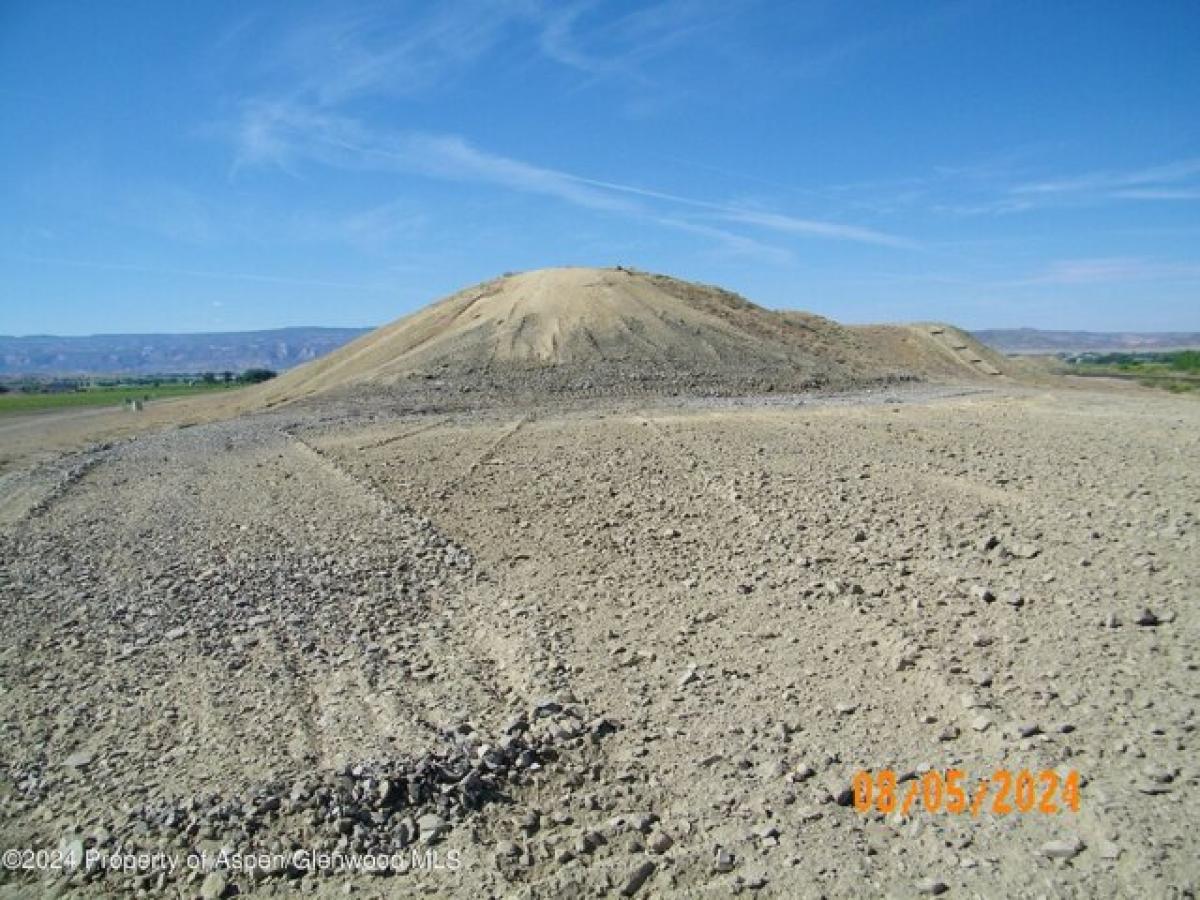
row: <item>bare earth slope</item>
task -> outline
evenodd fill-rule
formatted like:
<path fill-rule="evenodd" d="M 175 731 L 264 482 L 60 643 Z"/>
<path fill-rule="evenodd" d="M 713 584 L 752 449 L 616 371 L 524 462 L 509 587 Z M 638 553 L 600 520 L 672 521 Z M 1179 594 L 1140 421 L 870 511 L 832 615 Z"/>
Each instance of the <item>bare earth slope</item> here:
<path fill-rule="evenodd" d="M 880 366 L 889 366 L 924 378 L 938 380 L 990 380 L 1003 376 L 1017 375 L 1017 368 L 1001 354 L 987 347 L 967 333 L 952 326 L 939 323 L 923 324 L 849 326 L 852 332 Z"/>
<path fill-rule="evenodd" d="M 621 270 L 572 268 L 545 270 L 498 279 L 467 289 L 379 330 L 276 383 L 278 388 L 301 393 L 356 382 L 392 383 L 439 366 L 469 371 L 556 366 L 598 366 L 612 363 L 647 368 L 667 363 L 687 367 L 797 364 L 811 369 L 820 361 L 762 323 L 770 314 L 727 292 Z"/>
<path fill-rule="evenodd" d="M 767 310 L 723 289 L 622 269 L 567 268 L 543 270 L 510 276 L 473 286 L 367 335 L 320 360 L 293 371 L 262 388 L 271 402 L 363 387 L 397 389 L 423 379 L 446 379 L 459 388 L 515 384 L 543 393 L 604 388 L 607 394 L 633 387 L 686 391 L 791 390 L 901 378 L 952 375 L 959 378 L 999 373 L 998 366 L 973 364 L 947 346 L 930 367 L 921 353 L 907 353 L 903 336 L 889 344 L 884 329 L 855 332 L 819 316 Z M 971 344 L 970 356 L 995 357 L 959 332 L 953 334 Z M 926 328 L 925 343 L 937 344 Z"/>

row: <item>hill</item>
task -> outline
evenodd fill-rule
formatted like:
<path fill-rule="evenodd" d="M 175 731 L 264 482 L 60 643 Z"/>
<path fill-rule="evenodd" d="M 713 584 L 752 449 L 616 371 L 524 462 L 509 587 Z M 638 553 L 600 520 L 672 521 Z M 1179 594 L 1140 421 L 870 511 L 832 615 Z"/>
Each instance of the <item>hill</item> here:
<path fill-rule="evenodd" d="M 983 344 L 965 331 L 943 323 L 924 323 L 907 325 L 874 325 L 852 326 L 848 327 L 870 351 L 877 365 L 908 373 L 921 378 L 939 380 L 990 378 L 1016 374 L 1012 365 L 999 353 Z"/>
<path fill-rule="evenodd" d="M 363 334 L 368 329 L 303 327 L 272 330 L 222 333 L 170 334 L 114 334 L 71 337 L 42 335 L 17 337 L 0 335 L 0 376 L 136 375 L 240 371 L 256 367 L 283 370 L 317 358 Z"/>
<path fill-rule="evenodd" d="M 462 392 L 496 389 L 542 393 L 653 390 L 717 392 L 792 390 L 921 377 L 983 377 L 1001 373 L 1004 361 L 961 332 L 941 326 L 853 329 L 812 314 L 768 310 L 724 289 L 626 269 L 559 268 L 506 276 L 472 286 L 373 332 L 263 387 L 275 402 L 331 391 L 390 388 L 433 381 Z"/>

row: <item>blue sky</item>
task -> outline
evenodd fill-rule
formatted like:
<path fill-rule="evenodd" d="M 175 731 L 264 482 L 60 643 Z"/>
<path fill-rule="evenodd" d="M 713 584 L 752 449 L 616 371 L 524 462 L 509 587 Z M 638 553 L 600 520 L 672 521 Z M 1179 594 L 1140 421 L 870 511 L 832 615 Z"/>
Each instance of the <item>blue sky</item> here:
<path fill-rule="evenodd" d="M 0 34 L 0 334 L 231 330 L 303 324 L 366 325 L 386 322 L 459 287 L 508 271 L 555 265 L 628 265 L 724 285 L 768 306 L 807 309 L 848 322 L 943 319 L 964 325 L 1147 330 L 1200 330 L 1200 4 L 1185 2 L 759 2 L 672 0 L 656 4 L 592 2 L 300 3 L 2 2 Z"/>

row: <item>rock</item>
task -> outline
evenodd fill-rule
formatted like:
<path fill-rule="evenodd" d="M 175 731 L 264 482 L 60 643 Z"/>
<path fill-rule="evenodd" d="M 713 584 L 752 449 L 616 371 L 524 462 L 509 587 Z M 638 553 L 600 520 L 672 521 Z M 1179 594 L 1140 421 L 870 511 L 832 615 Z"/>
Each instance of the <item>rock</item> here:
<path fill-rule="evenodd" d="M 1157 795 L 1169 793 L 1172 791 L 1171 785 L 1151 780 L 1147 780 L 1138 783 L 1137 790 L 1141 793 L 1148 795 Z"/>
<path fill-rule="evenodd" d="M 937 896 L 949 891 L 948 885 L 944 882 L 931 877 L 927 877 L 916 883 L 916 889 L 919 894 Z"/>
<path fill-rule="evenodd" d="M 676 685 L 681 688 L 686 686 L 697 679 L 697 669 L 695 665 L 689 665 L 684 673 L 679 678 Z"/>
<path fill-rule="evenodd" d="M 1015 608 L 1022 608 L 1025 604 L 1024 599 L 1020 593 L 1015 591 L 1011 591 L 1005 593 L 1005 602 L 1009 605 Z"/>
<path fill-rule="evenodd" d="M 837 777 L 826 780 L 825 787 L 830 797 L 838 806 L 847 807 L 851 805 L 853 801 L 853 786 Z"/>
<path fill-rule="evenodd" d="M 228 885 L 224 876 L 217 872 L 212 872 L 206 876 L 200 888 L 200 897 L 204 900 L 217 900 L 224 897 L 228 889 Z"/>
<path fill-rule="evenodd" d="M 535 810 L 531 810 L 522 817 L 520 826 L 527 836 L 531 836 L 539 830 L 541 816 L 539 811 Z"/>
<path fill-rule="evenodd" d="M 620 727 L 618 723 L 610 719 L 603 717 L 599 717 L 588 723 L 587 730 L 591 737 L 594 743 L 605 737 L 616 733 Z"/>
<path fill-rule="evenodd" d="M 672 847 L 674 843 L 673 839 L 667 833 L 660 830 L 657 830 L 652 833 L 647 841 L 647 847 L 652 853 L 659 854 L 664 853 Z"/>
<path fill-rule="evenodd" d="M 653 828 L 654 824 L 659 818 L 656 814 L 647 812 L 633 815 L 629 819 L 629 823 L 633 829 L 643 834 L 649 834 Z"/>
<path fill-rule="evenodd" d="M 1157 783 L 1166 784 L 1170 783 L 1174 780 L 1175 774 L 1172 770 L 1151 764 L 1149 764 L 1143 767 L 1143 774 L 1153 782 Z"/>
<path fill-rule="evenodd" d="M 1041 733 L 1041 729 L 1039 725 L 1035 723 L 1021 723 L 1016 726 L 1016 732 L 1019 737 L 1024 738 L 1028 738 Z"/>
<path fill-rule="evenodd" d="M 988 535 L 981 539 L 978 544 L 978 548 L 980 552 L 987 552 L 997 547 L 1000 543 L 999 538 L 994 535 Z"/>
<path fill-rule="evenodd" d="M 994 593 L 990 589 L 980 585 L 972 586 L 971 593 L 972 597 L 984 603 L 992 603 L 996 598 Z"/>
<path fill-rule="evenodd" d="M 1121 850 L 1119 846 L 1109 840 L 1101 843 L 1098 850 L 1098 854 L 1101 859 L 1110 861 L 1117 860 L 1121 854 Z"/>
<path fill-rule="evenodd" d="M 735 859 L 733 854 L 727 849 L 723 847 L 717 847 L 715 851 L 713 868 L 715 872 L 724 874 L 732 871 L 735 865 Z"/>
<path fill-rule="evenodd" d="M 67 768 L 79 771 L 84 771 L 92 765 L 94 761 L 94 754 L 88 751 L 78 751 L 65 758 L 63 765 Z"/>
<path fill-rule="evenodd" d="M 762 873 L 755 873 L 757 874 L 747 876 L 744 883 L 746 888 L 752 891 L 757 891 L 763 889 L 769 883 L 769 879 Z"/>
<path fill-rule="evenodd" d="M 495 852 L 496 857 L 506 859 L 512 859 L 520 856 L 520 851 L 517 845 L 510 841 L 501 841 L 496 845 Z"/>
<path fill-rule="evenodd" d="M 1135 620 L 1135 624 L 1145 627 L 1153 627 L 1158 625 L 1162 622 L 1155 613 L 1148 609 L 1143 609 Z"/>
<path fill-rule="evenodd" d="M 447 830 L 447 823 L 439 815 L 429 813 L 418 817 L 417 826 L 421 840 L 428 842 L 434 841 L 441 837 Z"/>
<path fill-rule="evenodd" d="M 514 734 L 526 730 L 528 726 L 528 721 L 527 717 L 523 712 L 509 717 L 502 727 L 503 734 Z"/>
<path fill-rule="evenodd" d="M 971 726 L 974 730 L 981 733 L 986 731 L 993 724 L 991 718 L 985 715 L 980 715 L 972 721 Z"/>
<path fill-rule="evenodd" d="M 85 859 L 85 849 L 83 841 L 79 837 L 71 835 L 63 837 L 59 842 L 58 849 L 63 868 L 67 870 L 73 870 L 83 866 Z"/>
<path fill-rule="evenodd" d="M 621 890 L 622 896 L 631 897 L 635 895 L 656 870 L 656 863 L 646 860 L 639 865 L 629 876 Z"/>
<path fill-rule="evenodd" d="M 1076 836 L 1070 838 L 1050 841 L 1042 845 L 1040 849 L 1041 854 L 1050 858 L 1059 859 L 1071 859 L 1078 855 L 1087 846 Z"/>
<path fill-rule="evenodd" d="M 767 846 L 777 846 L 780 833 L 779 829 L 773 825 L 767 825 L 759 827 L 755 830 L 754 835 Z"/>
<path fill-rule="evenodd" d="M 848 715 L 853 714 L 857 709 L 857 704 L 839 703 L 835 705 L 835 711 L 840 715 Z"/>
<path fill-rule="evenodd" d="M 551 716 L 562 712 L 562 705 L 555 698 L 544 697 L 537 700 L 534 705 L 534 715 L 539 718 Z"/>

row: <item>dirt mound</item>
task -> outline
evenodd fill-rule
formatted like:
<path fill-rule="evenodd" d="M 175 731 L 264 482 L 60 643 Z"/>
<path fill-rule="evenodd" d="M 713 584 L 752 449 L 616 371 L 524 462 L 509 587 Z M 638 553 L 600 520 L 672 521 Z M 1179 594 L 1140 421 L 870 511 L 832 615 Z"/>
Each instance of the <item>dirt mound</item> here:
<path fill-rule="evenodd" d="M 595 382 L 662 380 L 704 381 L 714 383 L 782 379 L 790 383 L 855 380 L 863 374 L 860 366 L 836 360 L 827 350 L 830 345 L 854 343 L 847 331 L 829 320 L 770 312 L 726 290 L 623 269 L 564 268 L 543 270 L 504 277 L 473 286 L 380 329 L 275 381 L 270 387 L 273 395 L 295 397 L 357 385 L 393 386 L 415 379 L 446 378 L 500 381 L 539 374 L 563 384 L 583 378 Z"/>
<path fill-rule="evenodd" d="M 957 330 L 939 326 L 848 328 L 810 313 L 770 311 L 721 288 L 626 269 L 558 268 L 505 276 L 466 289 L 366 335 L 325 357 L 290 372 L 262 389 L 269 402 L 276 403 L 320 393 L 373 389 L 475 394 L 497 390 L 538 395 L 565 393 L 606 394 L 649 391 L 723 393 L 802 390 L 910 378 L 979 378 L 999 373 L 1002 359 Z"/>
<path fill-rule="evenodd" d="M 899 371 L 907 371 L 927 379 L 992 379 L 1003 376 L 1016 376 L 1016 369 L 1006 357 L 987 347 L 964 331 L 942 323 L 922 323 L 907 325 L 870 325 L 849 327 L 860 346 L 883 366 L 890 366 Z"/>

